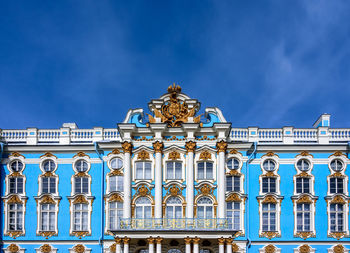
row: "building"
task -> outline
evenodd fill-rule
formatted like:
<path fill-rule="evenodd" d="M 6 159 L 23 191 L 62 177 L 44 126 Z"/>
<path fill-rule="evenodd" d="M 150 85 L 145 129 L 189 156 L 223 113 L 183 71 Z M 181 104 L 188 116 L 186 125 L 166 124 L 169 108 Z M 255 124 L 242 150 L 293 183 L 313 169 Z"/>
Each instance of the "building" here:
<path fill-rule="evenodd" d="M 80 129 L 73 123 L 65 124 L 59 129 L 49 129 L 1 130 L 1 194 L 3 202 L 1 213 L 2 247 L 4 252 L 72 252 L 199 253 L 266 252 L 270 253 L 287 252 L 349 252 L 349 151 L 350 129 L 330 129 L 330 115 L 322 114 L 310 130 L 287 127 L 280 129 L 264 129 L 255 127 L 241 128 L 232 127 L 218 108 L 206 108 L 204 115 L 197 115 L 201 104 L 182 93 L 179 86 L 171 85 L 166 94 L 148 104 L 150 114 L 145 115 L 143 109 L 129 110 L 124 121 L 114 129 L 95 128 L 91 129 Z"/>

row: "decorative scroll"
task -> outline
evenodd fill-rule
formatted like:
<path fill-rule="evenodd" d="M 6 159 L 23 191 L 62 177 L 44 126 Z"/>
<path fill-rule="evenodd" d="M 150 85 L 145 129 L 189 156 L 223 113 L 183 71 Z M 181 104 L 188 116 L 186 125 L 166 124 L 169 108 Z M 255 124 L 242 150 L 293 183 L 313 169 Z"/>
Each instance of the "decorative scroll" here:
<path fill-rule="evenodd" d="M 71 234 L 79 238 L 80 240 L 83 236 L 84 237 L 89 235 L 89 232 L 87 231 L 73 231 Z M 79 251 L 74 251 L 77 252 Z M 80 251 L 83 252 L 85 251 Z"/>
<path fill-rule="evenodd" d="M 226 198 L 226 202 L 242 202 L 242 198 L 236 193 L 234 193 L 230 195 Z"/>
<path fill-rule="evenodd" d="M 313 200 L 307 195 L 303 195 L 303 196 L 299 198 L 296 202 L 298 204 L 302 204 L 306 203 L 304 204 L 309 204 L 313 203 Z"/>
<path fill-rule="evenodd" d="M 299 237 L 305 240 L 312 237 L 316 237 L 315 233 L 311 232 L 299 232 L 297 233 L 296 233 L 294 237 Z"/>
<path fill-rule="evenodd" d="M 269 232 L 263 232 L 258 236 L 261 237 L 265 237 L 269 239 L 275 238 L 276 237 L 280 237 L 280 234 L 277 232 L 267 231 Z"/>
<path fill-rule="evenodd" d="M 45 239 L 49 239 L 47 238 L 51 237 L 58 234 L 54 231 L 41 231 L 37 233 L 39 234 L 37 235 L 45 237 Z"/>
<path fill-rule="evenodd" d="M 73 204 L 89 204 L 88 200 L 86 199 L 84 195 L 79 195 L 73 200 Z"/>
<path fill-rule="evenodd" d="M 40 204 L 56 204 L 56 203 L 52 197 L 48 195 L 46 195 L 40 200 Z"/>
<path fill-rule="evenodd" d="M 212 156 L 211 158 L 211 153 L 206 150 L 204 151 L 200 154 L 200 155 L 199 159 L 202 160 L 211 160 Z"/>
<path fill-rule="evenodd" d="M 345 204 L 346 202 L 342 196 L 335 196 L 331 202 L 329 203 L 334 204 Z"/>
<path fill-rule="evenodd" d="M 145 196 L 149 194 L 150 192 L 148 188 L 144 185 L 140 185 L 142 186 L 138 187 L 138 190 L 137 188 L 138 195 L 143 196 Z"/>
<path fill-rule="evenodd" d="M 200 189 L 201 194 L 205 195 L 206 196 L 211 195 L 213 193 L 213 189 L 210 185 L 206 184 L 204 184 L 200 187 L 199 191 Z"/>
<path fill-rule="evenodd" d="M 14 195 L 10 197 L 7 202 L 9 204 L 22 204 L 23 202 L 19 197 L 18 195 Z"/>
<path fill-rule="evenodd" d="M 150 155 L 147 151 L 143 150 L 138 154 L 138 155 L 137 159 L 140 160 L 146 160 L 150 159 Z"/>
<path fill-rule="evenodd" d="M 46 152 L 44 155 L 40 156 L 40 158 L 49 157 L 53 157 L 57 159 L 57 157 L 50 152 Z"/>
<path fill-rule="evenodd" d="M 88 155 L 83 152 L 78 152 L 77 154 L 73 156 L 73 158 L 78 157 L 86 157 L 90 158 Z"/>
<path fill-rule="evenodd" d="M 181 102 L 177 97 L 180 92 L 181 94 L 181 87 L 174 84 L 168 87 L 168 93 L 170 93 L 170 100 L 163 103 L 160 110 L 153 108 L 153 111 L 156 118 L 160 118 L 161 122 L 166 124 L 170 127 L 180 127 L 182 123 L 188 122 L 189 118 L 195 116 L 197 108 L 196 107 L 189 109 L 186 102 Z M 156 123 L 156 119 L 148 113 L 149 123 Z M 200 115 L 192 119 L 194 123 L 200 123 L 201 115 Z"/>
<path fill-rule="evenodd" d="M 344 232 L 331 232 L 333 233 L 329 233 L 328 237 L 331 237 L 336 239 L 339 240 L 345 237 L 346 235 L 346 233 Z"/>
<path fill-rule="evenodd" d="M 122 198 L 119 194 L 115 193 L 113 194 L 108 198 L 108 202 L 123 202 L 123 199 Z"/>
<path fill-rule="evenodd" d="M 275 197 L 271 195 L 267 195 L 263 200 L 262 203 L 265 204 L 269 203 L 276 204 L 278 203 Z"/>

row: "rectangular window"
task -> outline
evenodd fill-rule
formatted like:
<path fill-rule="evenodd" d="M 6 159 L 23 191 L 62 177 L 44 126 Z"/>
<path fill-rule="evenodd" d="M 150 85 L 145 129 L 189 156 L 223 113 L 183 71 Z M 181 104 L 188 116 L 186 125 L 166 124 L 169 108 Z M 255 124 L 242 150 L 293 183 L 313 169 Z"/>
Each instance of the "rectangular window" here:
<path fill-rule="evenodd" d="M 74 204 L 74 211 L 73 218 L 74 216 L 73 230 L 76 231 L 88 231 L 88 204 Z"/>
<path fill-rule="evenodd" d="M 209 162 L 199 162 L 197 165 L 198 179 L 201 180 L 212 180 L 213 178 L 213 163 Z"/>
<path fill-rule="evenodd" d="M 21 204 L 10 204 L 8 208 L 9 208 L 8 215 L 8 230 L 11 231 L 22 231 L 23 229 L 23 205 Z"/>
<path fill-rule="evenodd" d="M 54 177 L 46 177 L 42 178 L 42 193 L 56 193 L 56 178 Z"/>
<path fill-rule="evenodd" d="M 109 191 L 111 192 L 115 191 L 119 191 L 122 192 L 123 190 L 123 176 L 111 176 L 110 178 Z"/>
<path fill-rule="evenodd" d="M 22 177 L 12 177 L 10 178 L 9 179 L 9 193 L 23 194 L 23 183 L 24 182 Z"/>
<path fill-rule="evenodd" d="M 342 204 L 331 204 L 330 207 L 330 228 L 331 232 L 344 232 L 344 220 L 345 216 L 344 209 L 344 205 Z"/>
<path fill-rule="evenodd" d="M 42 204 L 41 207 L 41 226 L 40 230 L 43 231 L 55 231 L 55 222 L 56 218 L 55 205 L 53 204 Z"/>
<path fill-rule="evenodd" d="M 227 176 L 226 179 L 226 191 L 233 192 L 231 191 L 238 192 L 240 191 L 240 176 Z"/>
<path fill-rule="evenodd" d="M 296 213 L 297 217 L 297 232 L 307 232 L 311 231 L 311 208 L 310 204 L 297 204 L 297 209 Z"/>
<path fill-rule="evenodd" d="M 151 174 L 151 162 L 136 162 L 136 179 L 141 179 L 148 180 L 152 179 Z"/>
<path fill-rule="evenodd" d="M 296 181 L 296 192 L 299 193 L 310 193 L 310 179 L 308 178 L 297 178 Z"/>
<path fill-rule="evenodd" d="M 112 230 L 117 230 L 119 227 L 119 219 L 122 218 L 123 218 L 123 203 L 121 202 L 110 202 L 109 205 L 109 229 Z"/>
<path fill-rule="evenodd" d="M 240 203 L 238 202 L 229 202 L 227 203 L 226 216 L 228 220 L 228 224 L 229 228 L 235 231 L 241 230 L 240 229 Z"/>
<path fill-rule="evenodd" d="M 74 178 L 75 184 L 75 194 L 78 194 L 83 193 L 88 194 L 89 192 L 89 178 L 87 177 L 76 177 Z"/>
<path fill-rule="evenodd" d="M 276 193 L 276 178 L 270 177 L 264 177 L 262 180 L 262 192 L 265 193 Z"/>
<path fill-rule="evenodd" d="M 166 165 L 166 179 L 182 179 L 182 163 L 180 162 L 167 162 Z"/>
<path fill-rule="evenodd" d="M 338 193 L 344 193 L 344 179 L 342 178 L 330 178 L 330 192 L 331 194 Z"/>
<path fill-rule="evenodd" d="M 276 231 L 276 216 L 277 218 L 276 204 L 269 203 L 267 204 L 262 204 L 262 230 L 263 232 L 272 231 Z"/>

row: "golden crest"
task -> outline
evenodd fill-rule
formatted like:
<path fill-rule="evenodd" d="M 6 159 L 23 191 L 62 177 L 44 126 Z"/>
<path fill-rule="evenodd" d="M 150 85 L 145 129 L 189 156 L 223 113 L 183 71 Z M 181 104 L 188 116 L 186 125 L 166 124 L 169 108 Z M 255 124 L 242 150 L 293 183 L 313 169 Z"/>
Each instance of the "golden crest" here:
<path fill-rule="evenodd" d="M 213 190 L 211 186 L 207 184 L 204 184 L 204 185 L 200 187 L 200 190 L 201 194 L 205 195 L 209 195 L 212 194 Z"/>
<path fill-rule="evenodd" d="M 298 155 L 296 156 L 309 156 L 313 157 L 313 155 L 312 155 L 307 151 L 300 151 L 302 152 Z"/>
<path fill-rule="evenodd" d="M 312 232 L 299 232 L 295 234 L 295 237 L 299 237 L 305 240 L 311 237 L 316 237 L 316 235 Z"/>
<path fill-rule="evenodd" d="M 133 145 L 129 142 L 126 141 L 122 143 L 122 146 L 124 153 L 131 153 L 132 151 L 133 146 L 131 146 Z"/>
<path fill-rule="evenodd" d="M 178 196 L 180 191 L 180 189 L 179 188 L 175 186 L 172 186 L 169 188 L 169 192 L 171 196 Z"/>
<path fill-rule="evenodd" d="M 182 123 L 188 122 L 188 117 L 194 117 L 196 113 L 197 108 L 189 109 L 187 104 L 185 101 L 181 102 L 177 96 L 181 91 L 181 87 L 174 84 L 168 87 L 168 93 L 170 93 L 170 100 L 163 103 L 160 110 L 153 108 L 153 110 L 155 117 L 160 118 L 162 123 L 166 123 L 170 127 L 180 127 Z M 194 123 L 200 123 L 201 114 L 193 119 Z M 150 124 L 151 123 L 155 123 L 156 119 L 152 116 L 148 114 Z"/>
<path fill-rule="evenodd" d="M 313 203 L 313 201 L 308 195 L 304 195 L 295 202 L 298 204 L 302 204 L 304 203 L 309 204 Z"/>
<path fill-rule="evenodd" d="M 12 244 L 8 246 L 7 249 L 10 253 L 15 253 L 19 252 L 19 248 L 16 244 Z"/>
<path fill-rule="evenodd" d="M 74 246 L 74 252 L 79 253 L 84 253 L 85 251 L 85 247 L 81 244 L 77 244 L 79 245 Z"/>
<path fill-rule="evenodd" d="M 156 141 L 157 142 L 153 143 L 153 147 L 155 152 L 158 153 L 162 153 L 162 152 L 164 145 L 162 142 Z"/>
<path fill-rule="evenodd" d="M 47 195 L 45 195 L 40 202 L 40 204 L 56 204 L 56 203 L 51 196 Z"/>
<path fill-rule="evenodd" d="M 186 142 L 185 147 L 188 153 L 189 152 L 194 152 L 196 148 L 196 143 L 192 141 L 188 141 L 190 142 Z"/>
<path fill-rule="evenodd" d="M 344 253 L 345 251 L 345 250 L 344 246 L 339 244 L 339 245 L 334 246 L 333 251 L 335 253 Z"/>
<path fill-rule="evenodd" d="M 78 157 L 86 157 L 90 158 L 88 155 L 81 151 L 79 152 L 75 155 L 74 154 L 73 158 Z"/>
<path fill-rule="evenodd" d="M 331 202 L 329 203 L 334 204 L 345 204 L 346 202 L 343 198 L 342 196 L 335 196 Z"/>
<path fill-rule="evenodd" d="M 150 156 L 148 152 L 144 150 L 142 150 L 138 155 L 137 159 L 140 160 L 146 160 L 150 159 Z"/>
<path fill-rule="evenodd" d="M 50 253 L 52 251 L 52 247 L 48 244 L 45 244 L 40 247 L 40 251 L 43 253 Z"/>
<path fill-rule="evenodd" d="M 299 247 L 299 252 L 302 253 L 310 253 L 311 251 L 311 247 L 308 245 L 303 245 Z"/>
<path fill-rule="evenodd" d="M 262 202 L 262 203 L 266 204 L 264 203 L 268 203 L 277 204 L 277 201 L 275 197 L 271 195 L 267 195 Z"/>
<path fill-rule="evenodd" d="M 341 151 L 337 151 L 333 153 L 332 156 L 343 156 L 344 155 Z"/>
<path fill-rule="evenodd" d="M 74 199 L 73 204 L 87 204 L 89 203 L 85 197 L 84 195 L 79 195 Z"/>
<path fill-rule="evenodd" d="M 143 185 L 139 187 L 138 190 L 138 194 L 141 196 L 145 196 L 149 194 L 149 189 L 144 185 Z"/>
<path fill-rule="evenodd" d="M 242 200 L 242 198 L 236 193 L 234 193 L 230 195 L 226 198 L 226 202 L 241 202 Z"/>
<path fill-rule="evenodd" d="M 14 195 L 12 196 L 11 196 L 7 202 L 8 204 L 23 203 L 19 197 L 20 196 Z"/>
<path fill-rule="evenodd" d="M 265 248 L 265 253 L 275 253 L 276 251 L 276 250 L 275 246 L 271 245 L 267 245 Z"/>
<path fill-rule="evenodd" d="M 227 143 L 223 140 L 220 140 L 222 141 L 217 142 L 216 147 L 217 147 L 217 151 L 218 153 L 222 152 L 226 152 L 227 147 Z"/>
<path fill-rule="evenodd" d="M 211 158 L 211 153 L 205 150 L 206 151 L 203 151 L 200 155 L 199 159 L 202 160 L 210 160 Z"/>
<path fill-rule="evenodd" d="M 108 202 L 123 202 L 123 200 L 121 196 L 119 194 L 115 193 L 112 195 L 111 196 L 108 200 Z"/>
<path fill-rule="evenodd" d="M 176 151 L 172 151 L 170 154 L 169 152 L 168 159 L 173 160 L 181 159 L 180 158 L 180 153 L 179 153 Z"/>

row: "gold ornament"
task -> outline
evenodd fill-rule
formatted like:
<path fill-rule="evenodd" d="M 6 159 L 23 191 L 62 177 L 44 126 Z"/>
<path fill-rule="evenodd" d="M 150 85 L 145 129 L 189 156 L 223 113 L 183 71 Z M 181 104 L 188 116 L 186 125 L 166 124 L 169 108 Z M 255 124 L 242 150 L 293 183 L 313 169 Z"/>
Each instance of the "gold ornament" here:
<path fill-rule="evenodd" d="M 346 234 L 345 232 L 333 232 L 331 233 L 327 236 L 334 238 L 338 240 L 344 238 Z"/>
<path fill-rule="evenodd" d="M 52 251 L 52 247 L 48 244 L 45 244 L 40 247 L 40 251 L 43 253 L 50 253 Z"/>
<path fill-rule="evenodd" d="M 47 157 L 51 157 L 58 158 L 50 152 L 47 152 L 43 155 L 39 157 L 42 158 Z"/>
<path fill-rule="evenodd" d="M 42 232 L 38 232 L 38 235 L 45 237 L 47 239 L 52 236 L 56 235 L 58 234 L 54 231 L 40 231 Z"/>
<path fill-rule="evenodd" d="M 120 154 L 120 151 L 117 149 L 113 149 L 111 153 L 109 154 Z"/>
<path fill-rule="evenodd" d="M 47 195 L 45 195 L 40 202 L 40 204 L 56 204 L 56 203 L 51 196 Z"/>
<path fill-rule="evenodd" d="M 333 204 L 345 204 L 346 202 L 343 198 L 343 197 L 338 195 L 337 197 L 336 195 L 330 203 Z"/>
<path fill-rule="evenodd" d="M 164 144 L 161 142 L 157 141 L 153 143 L 153 146 L 155 153 L 162 153 L 163 147 L 164 149 Z"/>
<path fill-rule="evenodd" d="M 265 237 L 269 239 L 275 238 L 276 237 L 280 237 L 280 234 L 278 232 L 274 232 L 268 231 L 270 232 L 263 232 L 258 236 L 261 237 Z"/>
<path fill-rule="evenodd" d="M 239 251 L 239 247 L 236 243 L 232 243 L 232 251 L 234 252 L 238 252 Z"/>
<path fill-rule="evenodd" d="M 218 153 L 222 152 L 226 152 L 227 147 L 227 143 L 223 140 L 220 140 L 222 141 L 217 142 L 216 147 L 217 147 L 217 151 Z"/>
<path fill-rule="evenodd" d="M 316 237 L 316 235 L 312 232 L 299 232 L 295 234 L 295 237 L 299 237 L 304 239 L 305 240 L 312 237 Z"/>
<path fill-rule="evenodd" d="M 73 248 L 76 253 L 84 253 L 85 251 L 85 247 L 81 244 L 77 244 L 79 245 L 74 246 L 74 248 Z"/>
<path fill-rule="evenodd" d="M 267 245 L 265 248 L 265 253 L 275 253 L 276 251 L 276 247 L 270 244 L 271 245 Z"/>
<path fill-rule="evenodd" d="M 153 238 L 152 236 L 147 239 L 147 240 L 149 244 L 154 244 L 155 238 Z"/>
<path fill-rule="evenodd" d="M 148 152 L 144 150 L 143 150 L 138 154 L 138 158 L 136 159 L 141 160 L 149 160 L 150 158 L 150 156 Z"/>
<path fill-rule="evenodd" d="M 180 189 L 179 188 L 175 186 L 171 186 L 169 189 L 170 195 L 173 196 L 178 196 L 180 191 Z"/>
<path fill-rule="evenodd" d="M 194 152 L 196 148 L 196 143 L 192 141 L 188 141 L 190 142 L 186 142 L 185 147 L 188 153 L 189 152 Z"/>
<path fill-rule="evenodd" d="M 199 159 L 202 160 L 210 160 L 211 158 L 211 153 L 205 150 L 206 151 L 203 151 L 200 155 Z"/>
<path fill-rule="evenodd" d="M 116 253 L 116 243 L 112 244 L 109 248 L 111 253 Z"/>
<path fill-rule="evenodd" d="M 115 193 L 113 194 L 112 194 L 110 198 L 109 197 L 108 202 L 123 202 L 123 200 L 121 196 L 119 194 Z"/>
<path fill-rule="evenodd" d="M 75 155 L 74 154 L 73 158 L 78 157 L 86 157 L 90 158 L 88 155 L 81 151 L 79 152 Z"/>
<path fill-rule="evenodd" d="M 308 245 L 303 245 L 299 247 L 299 252 L 302 253 L 310 253 L 311 251 L 311 247 Z"/>
<path fill-rule="evenodd" d="M 218 238 L 218 241 L 219 245 L 224 245 L 225 243 L 225 238 L 221 237 L 222 238 Z"/>
<path fill-rule="evenodd" d="M 302 152 L 298 155 L 303 156 L 309 156 L 313 157 L 313 155 L 312 155 L 307 151 L 300 151 Z"/>
<path fill-rule="evenodd" d="M 148 189 L 145 185 L 141 185 L 138 189 L 138 194 L 141 196 L 145 196 L 149 194 L 149 190 Z"/>
<path fill-rule="evenodd" d="M 333 251 L 335 253 L 344 253 L 345 251 L 345 250 L 344 246 L 339 244 L 339 245 L 334 246 Z"/>
<path fill-rule="evenodd" d="M 184 238 L 185 244 L 191 244 L 192 240 L 192 239 L 187 236 L 188 237 Z"/>
<path fill-rule="evenodd" d="M 131 153 L 132 151 L 133 146 L 131 146 L 133 145 L 129 142 L 126 141 L 122 143 L 122 148 L 125 154 L 126 153 Z"/>
<path fill-rule="evenodd" d="M 199 244 L 199 243 L 201 239 L 196 236 L 196 237 L 192 239 L 194 244 Z"/>
<path fill-rule="evenodd" d="M 18 195 L 14 195 L 12 196 L 11 196 L 7 202 L 9 204 L 23 203 L 19 197 Z"/>
<path fill-rule="evenodd" d="M 181 87 L 174 84 L 168 88 L 168 93 L 170 93 L 170 100 L 163 103 L 163 104 L 160 110 L 153 108 L 153 111 L 156 118 L 160 118 L 162 123 L 166 123 L 170 127 L 180 127 L 182 123 L 188 122 L 189 118 L 195 116 L 197 109 L 196 107 L 189 109 L 186 101 L 182 102 L 177 98 L 177 94 L 181 92 Z M 152 116 L 148 114 L 149 119 L 149 123 L 156 123 L 156 119 Z M 200 123 L 201 114 L 193 119 L 193 123 Z"/>
<path fill-rule="evenodd" d="M 262 202 L 263 204 L 268 203 L 277 204 L 277 201 L 274 196 L 270 195 L 267 195 Z"/>
<path fill-rule="evenodd" d="M 10 253 L 15 253 L 19 252 L 19 248 L 16 244 L 12 244 L 8 246 L 7 249 Z"/>
<path fill-rule="evenodd" d="M 226 202 L 242 202 L 242 198 L 236 193 L 232 193 L 234 194 L 230 194 L 226 199 Z"/>
<path fill-rule="evenodd" d="M 172 151 L 170 154 L 169 152 L 168 159 L 172 160 L 176 160 L 180 159 L 180 154 L 176 151 Z"/>
<path fill-rule="evenodd" d="M 79 195 L 73 200 L 73 204 L 87 204 L 89 203 L 84 195 Z"/>
<path fill-rule="evenodd" d="M 156 245 L 157 244 L 161 244 L 161 243 L 163 240 L 164 239 L 158 236 L 159 237 L 155 238 Z"/>
<path fill-rule="evenodd" d="M 121 244 L 122 243 L 122 239 L 118 237 L 117 237 L 113 240 L 115 240 L 116 244 Z"/>
<path fill-rule="evenodd" d="M 298 204 L 302 204 L 304 203 L 309 204 L 313 203 L 312 199 L 307 195 L 303 195 L 303 196 L 299 198 L 296 202 Z"/>
<path fill-rule="evenodd" d="M 89 236 L 89 232 L 87 231 L 73 231 L 72 234 L 73 235 L 79 238 L 80 239 L 83 237 L 87 236 L 88 234 Z"/>
<path fill-rule="evenodd" d="M 200 187 L 201 194 L 205 195 L 209 195 L 212 194 L 213 190 L 211 186 L 207 184 L 204 184 L 204 185 Z"/>
<path fill-rule="evenodd" d="M 126 244 L 128 244 L 130 240 L 130 238 L 126 237 L 123 238 L 123 243 Z"/>

